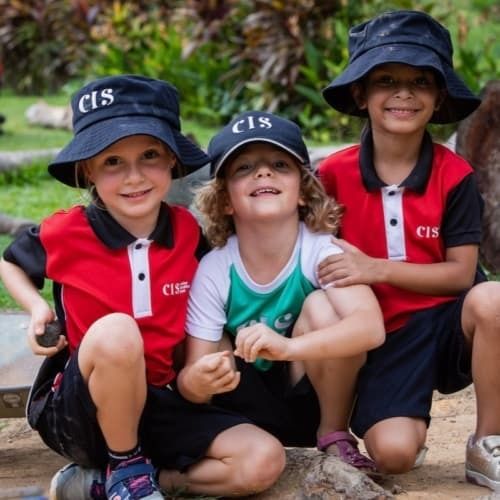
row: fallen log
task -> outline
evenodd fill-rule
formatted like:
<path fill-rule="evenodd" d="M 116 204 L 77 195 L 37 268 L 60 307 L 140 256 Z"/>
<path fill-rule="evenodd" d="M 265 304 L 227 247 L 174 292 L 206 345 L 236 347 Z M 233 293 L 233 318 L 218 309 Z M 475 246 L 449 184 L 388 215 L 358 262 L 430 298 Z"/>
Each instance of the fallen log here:
<path fill-rule="evenodd" d="M 56 156 L 60 149 L 52 148 L 53 149 L 48 149 L 24 151 L 0 152 L 0 172 L 4 172 L 17 169 L 33 163 L 40 160 L 44 160 L 48 162 Z"/>

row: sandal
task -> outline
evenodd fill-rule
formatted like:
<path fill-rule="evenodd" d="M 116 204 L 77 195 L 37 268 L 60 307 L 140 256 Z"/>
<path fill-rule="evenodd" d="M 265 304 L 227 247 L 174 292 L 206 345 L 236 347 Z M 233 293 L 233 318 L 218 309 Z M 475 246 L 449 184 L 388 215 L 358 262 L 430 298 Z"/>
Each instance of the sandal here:
<path fill-rule="evenodd" d="M 335 444 L 338 450 L 337 456 L 346 463 L 360 470 L 370 476 L 378 476 L 379 474 L 375 462 L 361 453 L 358 448 L 358 443 L 356 439 L 351 433 L 344 431 L 335 431 L 318 438 L 317 445 L 318 450 L 325 451 L 333 444 Z"/>
<path fill-rule="evenodd" d="M 163 500 L 164 498 L 154 478 L 154 468 L 149 461 L 143 461 L 131 464 L 123 467 L 119 467 L 110 472 L 106 480 L 106 493 L 108 499 L 131 500 Z"/>

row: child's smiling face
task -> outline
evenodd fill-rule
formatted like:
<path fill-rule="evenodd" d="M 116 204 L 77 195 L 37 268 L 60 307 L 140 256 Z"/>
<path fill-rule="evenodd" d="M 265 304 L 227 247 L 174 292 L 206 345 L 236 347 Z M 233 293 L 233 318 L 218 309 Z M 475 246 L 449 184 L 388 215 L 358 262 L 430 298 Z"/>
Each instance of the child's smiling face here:
<path fill-rule="evenodd" d="M 160 205 L 171 186 L 172 178 L 171 170 L 175 164 L 175 158 L 172 152 L 159 140 L 147 135 L 135 135 L 120 140 L 85 162 L 86 172 L 89 180 L 95 187 L 100 199 L 110 213 L 123 227 L 136 236 L 146 236 L 150 234 L 155 226 Z"/>
<path fill-rule="evenodd" d="M 293 214 L 298 217 L 298 206 L 303 203 L 300 196 L 301 180 L 301 168 L 293 156 L 281 149 L 271 144 L 263 142 L 255 142 L 243 147 L 227 161 L 224 170 L 229 198 L 227 213 L 235 217 L 235 222 L 246 218 L 257 221 L 263 218 L 277 219 Z"/>
<path fill-rule="evenodd" d="M 379 66 L 371 71 L 362 83 L 353 84 L 353 94 L 360 109 L 366 109 L 369 115 L 372 128 L 397 133 L 409 133 L 419 131 L 426 127 L 434 112 L 439 105 L 443 96 L 433 71 L 404 64 L 392 63 Z"/>

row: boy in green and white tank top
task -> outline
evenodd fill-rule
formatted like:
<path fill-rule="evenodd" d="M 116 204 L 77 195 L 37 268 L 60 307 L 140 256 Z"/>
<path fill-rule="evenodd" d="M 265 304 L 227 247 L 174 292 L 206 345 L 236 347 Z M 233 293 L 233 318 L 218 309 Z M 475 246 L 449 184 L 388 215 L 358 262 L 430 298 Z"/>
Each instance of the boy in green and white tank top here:
<path fill-rule="evenodd" d="M 332 235 L 339 224 L 340 208 L 327 195 L 310 170 L 308 153 L 299 128 L 292 122 L 266 112 L 246 112 L 236 117 L 213 138 L 209 146 L 212 180 L 197 193 L 197 206 L 204 220 L 205 233 L 215 248 L 202 259 L 190 290 L 187 325 L 186 364 L 178 378 L 178 387 L 185 398 L 194 402 L 209 402 L 242 414 L 276 437 L 286 446 L 312 446 L 337 455 L 350 464 L 370 473 L 375 473 L 373 462 L 358 451 L 356 440 L 348 431 L 357 375 L 368 351 L 384 341 L 383 322 L 378 304 L 369 286 L 356 286 L 339 289 L 329 286 L 322 287 L 317 278 L 317 265 L 328 256 L 343 251 L 333 243 Z"/>

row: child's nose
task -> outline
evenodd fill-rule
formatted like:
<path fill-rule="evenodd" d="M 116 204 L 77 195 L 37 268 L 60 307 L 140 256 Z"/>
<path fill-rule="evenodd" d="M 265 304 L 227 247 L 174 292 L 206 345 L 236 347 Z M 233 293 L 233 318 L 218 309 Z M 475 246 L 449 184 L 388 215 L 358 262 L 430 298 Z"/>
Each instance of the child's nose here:
<path fill-rule="evenodd" d="M 128 168 L 127 171 L 127 178 L 132 179 L 142 179 L 143 175 L 142 169 L 138 163 L 134 162 L 130 163 Z"/>
<path fill-rule="evenodd" d="M 263 176 L 268 176 L 272 174 L 272 170 L 268 162 L 264 161 L 260 161 L 257 165 L 256 174 L 258 177 Z"/>
<path fill-rule="evenodd" d="M 406 97 L 406 96 L 414 94 L 413 93 L 414 87 L 411 81 L 397 81 L 395 84 L 395 93 L 398 95 Z"/>

